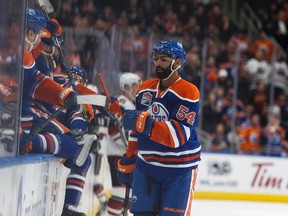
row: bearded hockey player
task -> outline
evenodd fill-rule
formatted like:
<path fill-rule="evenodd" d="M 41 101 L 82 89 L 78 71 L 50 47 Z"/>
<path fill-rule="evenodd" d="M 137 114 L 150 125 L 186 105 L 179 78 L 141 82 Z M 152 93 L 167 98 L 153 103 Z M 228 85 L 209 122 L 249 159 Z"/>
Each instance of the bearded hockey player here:
<path fill-rule="evenodd" d="M 150 216 L 169 216 L 177 213 L 177 215 L 191 215 L 191 207 L 197 173 L 197 167 L 200 160 L 200 153 L 201 147 L 197 137 L 197 133 L 195 128 L 199 106 L 199 91 L 196 86 L 182 79 L 179 75 L 179 69 L 183 66 L 185 59 L 185 52 L 181 43 L 174 41 L 163 41 L 155 45 L 152 55 L 155 66 L 157 78 L 150 79 L 143 82 L 138 91 L 136 98 L 136 110 L 130 110 L 126 111 L 123 118 L 125 130 L 132 130 L 128 142 L 128 147 L 124 156 L 118 162 L 118 179 L 120 184 L 132 187 L 132 193 L 131 212 L 137 216 L 143 215 Z"/>

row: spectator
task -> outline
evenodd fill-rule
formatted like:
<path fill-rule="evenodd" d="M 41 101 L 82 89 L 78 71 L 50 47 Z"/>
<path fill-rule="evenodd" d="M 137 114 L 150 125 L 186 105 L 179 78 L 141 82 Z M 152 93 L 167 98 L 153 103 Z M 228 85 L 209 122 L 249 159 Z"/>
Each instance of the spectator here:
<path fill-rule="evenodd" d="M 275 105 L 271 107 L 269 114 L 269 121 L 267 125 L 264 129 L 263 140 L 262 139 L 264 151 L 263 154 L 267 156 L 274 156 L 279 157 L 286 153 L 286 146 L 285 137 L 286 137 L 284 128 L 282 128 L 280 124 L 281 120 L 281 114 L 279 106 Z"/>
<path fill-rule="evenodd" d="M 266 61 L 270 61 L 272 57 L 272 55 L 275 49 L 275 45 L 273 43 L 269 38 L 267 34 L 262 30 L 260 33 L 260 37 L 259 39 L 255 41 L 252 51 L 254 55 L 258 52 L 262 52 L 263 53 L 263 57 Z"/>
<path fill-rule="evenodd" d="M 228 78 L 228 73 L 226 69 L 222 69 L 218 71 L 217 85 L 218 87 L 223 88 L 223 89 L 225 93 L 226 94 L 227 94 L 229 90 L 233 85 L 234 84 L 230 81 L 232 80 Z"/>
<path fill-rule="evenodd" d="M 211 134 L 215 132 L 216 126 L 219 121 L 220 123 L 221 117 L 221 111 L 218 106 L 217 108 L 216 100 L 216 96 L 214 92 L 210 92 L 208 97 L 208 101 L 204 103 L 203 107 L 203 111 L 202 116 L 203 116 L 202 129 L 207 132 Z"/>
<path fill-rule="evenodd" d="M 215 152 L 228 152 L 229 150 L 229 144 L 227 136 L 226 137 L 225 127 L 223 123 L 218 123 L 216 127 L 216 130 L 214 135 L 212 135 L 211 145 L 210 147 L 210 151 Z"/>
<path fill-rule="evenodd" d="M 223 14 L 222 17 L 222 24 L 219 29 L 220 30 L 220 34 L 219 36 L 220 40 L 221 40 L 225 43 L 227 43 L 232 36 L 237 32 L 237 28 L 232 22 L 230 18 L 227 14 Z"/>
<path fill-rule="evenodd" d="M 259 114 L 256 114 L 256 113 L 251 116 L 250 125 L 246 127 L 242 127 L 240 130 L 239 136 L 241 137 L 240 144 L 240 149 L 238 153 L 243 154 L 251 154 L 256 155 L 260 154 L 261 150 L 261 136 L 262 130 L 260 122 L 260 118 Z"/>
<path fill-rule="evenodd" d="M 276 39 L 282 47 L 283 47 L 286 52 L 287 50 L 287 43 L 286 43 L 288 39 L 288 24 L 286 19 L 285 21 L 285 13 L 283 10 L 279 10 L 277 14 L 276 20 L 272 23 L 272 26 L 271 33 Z"/>
<path fill-rule="evenodd" d="M 251 83 L 250 89 L 253 90 L 256 88 L 256 82 L 260 81 L 261 80 L 266 85 L 264 86 L 268 85 L 269 78 L 270 72 L 271 74 L 271 69 L 267 61 L 266 59 L 265 61 L 265 52 L 262 51 L 264 50 L 259 49 L 258 50 L 255 54 L 255 56 L 247 61 L 246 68 L 247 71 L 251 77 L 252 82 Z"/>

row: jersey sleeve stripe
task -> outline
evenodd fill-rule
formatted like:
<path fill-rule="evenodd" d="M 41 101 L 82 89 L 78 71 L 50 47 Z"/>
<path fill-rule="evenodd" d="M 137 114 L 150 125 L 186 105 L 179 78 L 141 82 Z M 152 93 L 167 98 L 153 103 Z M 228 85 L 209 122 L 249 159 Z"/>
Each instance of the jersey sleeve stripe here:
<path fill-rule="evenodd" d="M 48 149 L 47 149 L 49 153 L 53 153 L 55 149 L 55 147 L 52 137 L 51 138 L 50 134 L 44 134 L 44 136 L 47 141 L 47 145 Z"/>
<path fill-rule="evenodd" d="M 38 71 L 37 70 L 36 78 L 37 82 L 39 82 L 44 79 L 45 79 L 45 75 Z"/>
<path fill-rule="evenodd" d="M 32 121 L 30 122 L 21 122 L 21 127 L 25 129 L 27 128 L 31 128 L 33 124 Z"/>
<path fill-rule="evenodd" d="M 125 153 L 127 157 L 132 157 L 137 155 L 138 147 L 138 140 L 137 133 L 135 131 L 131 131 L 131 132 L 128 137 L 128 146 L 126 150 L 126 153 Z"/>
<path fill-rule="evenodd" d="M 35 62 L 32 63 L 28 65 L 24 65 L 24 67 L 23 65 L 24 69 L 30 69 L 34 67 L 35 66 Z"/>
<path fill-rule="evenodd" d="M 186 141 L 190 138 L 191 132 L 190 128 L 184 125 L 180 125 L 184 128 L 185 131 Z"/>
<path fill-rule="evenodd" d="M 53 140 L 54 145 L 54 149 L 53 154 L 58 154 L 60 150 L 59 142 L 57 138 L 54 134 L 50 133 L 49 134 Z"/>
<path fill-rule="evenodd" d="M 173 140 L 174 146 L 172 147 L 177 148 L 180 146 L 180 145 L 176 131 L 173 126 L 171 122 L 169 121 L 167 122 L 166 123 L 169 129 L 171 136 Z"/>
<path fill-rule="evenodd" d="M 152 132 L 150 136 L 150 139 L 153 140 L 153 141 L 163 145 L 166 146 L 173 148 L 175 147 L 174 140 L 171 133 L 170 128 L 169 128 L 167 123 L 165 122 L 155 121 L 153 127 Z"/>
<path fill-rule="evenodd" d="M 47 142 L 44 136 L 44 135 L 39 134 L 38 137 L 39 135 L 41 146 L 42 144 L 42 151 L 45 152 L 47 151 Z"/>
<path fill-rule="evenodd" d="M 185 135 L 186 137 L 185 133 L 182 132 L 184 129 L 177 121 L 173 120 L 171 122 L 176 129 L 179 139 L 181 143 L 181 145 L 185 143 L 187 139 L 184 138 L 186 138 Z"/>
<path fill-rule="evenodd" d="M 129 136 L 128 139 L 128 141 L 137 142 L 138 141 L 138 137 L 136 132 L 132 131 Z"/>

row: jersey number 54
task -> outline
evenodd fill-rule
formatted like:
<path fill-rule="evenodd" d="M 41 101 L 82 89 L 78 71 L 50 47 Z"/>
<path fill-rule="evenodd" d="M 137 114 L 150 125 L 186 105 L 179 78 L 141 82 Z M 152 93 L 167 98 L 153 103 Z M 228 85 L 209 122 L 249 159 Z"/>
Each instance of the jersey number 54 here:
<path fill-rule="evenodd" d="M 188 112 L 189 110 L 188 108 L 182 105 L 181 105 L 178 110 L 177 114 L 176 115 L 177 119 L 181 120 L 179 121 L 185 121 L 183 120 L 187 119 L 187 122 L 191 125 L 193 125 L 195 118 L 196 113 L 192 111 L 193 112 Z"/>

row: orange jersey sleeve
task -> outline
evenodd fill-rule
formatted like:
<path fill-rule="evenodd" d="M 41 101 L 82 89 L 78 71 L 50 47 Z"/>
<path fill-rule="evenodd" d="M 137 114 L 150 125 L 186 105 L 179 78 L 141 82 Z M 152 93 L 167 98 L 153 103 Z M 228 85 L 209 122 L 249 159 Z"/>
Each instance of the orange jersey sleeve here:
<path fill-rule="evenodd" d="M 79 94 L 84 95 L 92 95 L 97 94 L 97 93 L 83 85 L 84 84 L 77 84 L 76 89 L 77 87 L 77 92 L 78 90 Z"/>

